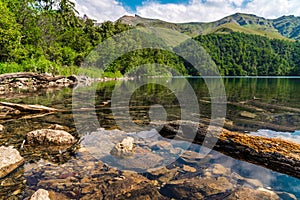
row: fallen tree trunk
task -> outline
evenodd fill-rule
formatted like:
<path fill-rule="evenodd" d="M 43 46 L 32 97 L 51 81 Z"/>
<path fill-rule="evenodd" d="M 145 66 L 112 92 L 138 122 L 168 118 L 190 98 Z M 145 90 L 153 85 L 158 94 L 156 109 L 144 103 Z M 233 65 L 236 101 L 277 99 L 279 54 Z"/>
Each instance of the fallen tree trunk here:
<path fill-rule="evenodd" d="M 40 105 L 30 105 L 20 104 L 5 102 L 0 102 L 0 105 L 6 106 L 12 108 L 17 109 L 17 110 L 29 113 L 33 112 L 44 113 L 57 112 L 61 112 L 61 110 L 44 106 Z"/>
<path fill-rule="evenodd" d="M 217 138 L 218 140 L 213 149 L 220 152 L 237 159 L 242 160 L 263 166 L 270 169 L 278 172 L 287 174 L 300 179 L 300 144 L 298 144 L 280 139 L 260 137 L 230 131 L 223 129 L 221 134 L 208 130 L 206 125 L 197 123 L 177 121 L 162 124 L 159 125 L 164 125 L 160 132 L 163 137 L 170 138 L 175 138 L 175 136 L 179 139 L 202 145 L 205 137 L 212 138 Z M 195 138 L 191 138 L 188 131 L 184 131 L 178 128 L 181 126 L 183 130 L 195 129 L 196 127 L 197 133 Z"/>
<path fill-rule="evenodd" d="M 34 78 L 41 81 L 45 81 L 49 82 L 52 81 L 56 81 L 60 79 L 65 78 L 64 76 L 55 76 L 55 77 L 44 74 L 41 74 L 29 72 L 21 72 L 17 73 L 12 73 L 4 74 L 0 75 L 0 82 L 1 82 L 7 79 L 20 78 Z"/>

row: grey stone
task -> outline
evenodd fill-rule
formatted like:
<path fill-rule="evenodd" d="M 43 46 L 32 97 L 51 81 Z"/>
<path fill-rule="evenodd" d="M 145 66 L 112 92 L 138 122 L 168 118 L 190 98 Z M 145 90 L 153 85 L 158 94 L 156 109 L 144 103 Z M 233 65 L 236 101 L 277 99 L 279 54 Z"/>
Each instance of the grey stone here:
<path fill-rule="evenodd" d="M 6 176 L 24 163 L 24 159 L 17 150 L 12 147 L 7 147 L 1 146 L 0 149 L 0 161 L 1 159 L 0 166 L 0 178 L 2 178 Z"/>

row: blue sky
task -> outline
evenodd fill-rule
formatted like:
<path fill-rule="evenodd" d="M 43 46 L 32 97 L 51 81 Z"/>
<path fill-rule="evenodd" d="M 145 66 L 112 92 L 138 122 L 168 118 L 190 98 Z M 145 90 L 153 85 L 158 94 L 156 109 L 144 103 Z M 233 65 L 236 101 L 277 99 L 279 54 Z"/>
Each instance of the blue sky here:
<path fill-rule="evenodd" d="M 147 2 L 151 2 L 151 1 L 150 1 L 148 0 L 144 1 L 138 0 L 119 0 L 119 1 L 124 7 L 130 11 L 136 11 L 136 7 L 139 7 L 143 5 L 143 4 L 147 4 Z M 156 0 L 154 1 L 153 0 L 152 2 L 158 2 L 156 3 L 163 4 L 185 4 L 185 5 L 189 3 L 191 1 L 189 0 Z M 242 4 L 243 8 L 244 7 L 252 0 L 244 0 Z M 205 1 L 207 0 L 202 0 L 203 3 L 207 2 Z M 233 2 L 233 7 L 237 7 L 236 6 Z"/>
<path fill-rule="evenodd" d="M 276 18 L 285 15 L 293 15 L 300 16 L 300 0 L 144 0 L 140 1 L 136 0 L 74 0 L 77 8 L 81 15 L 86 14 L 91 18 L 98 20 L 98 22 L 109 21 L 107 20 L 114 21 L 123 16 L 124 15 L 132 15 L 137 14 L 143 17 L 159 19 L 171 22 L 209 22 L 217 20 L 229 15 L 239 12 L 253 14 L 267 18 Z"/>
<path fill-rule="evenodd" d="M 145 3 L 149 2 L 150 1 L 133 0 L 119 0 L 120 3 L 126 7 L 124 8 L 127 8 L 133 11 L 136 11 L 136 7 L 138 6 L 142 6 L 144 2 Z M 177 4 L 188 4 L 189 2 L 189 0 L 157 0 L 152 2 L 156 2 L 162 4 L 172 3 Z"/>

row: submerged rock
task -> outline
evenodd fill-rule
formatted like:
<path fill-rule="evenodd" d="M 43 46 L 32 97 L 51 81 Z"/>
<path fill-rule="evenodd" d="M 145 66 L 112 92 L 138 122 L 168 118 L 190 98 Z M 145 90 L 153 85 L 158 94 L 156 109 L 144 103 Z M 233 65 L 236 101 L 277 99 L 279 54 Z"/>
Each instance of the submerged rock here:
<path fill-rule="evenodd" d="M 0 166 L 0 178 L 2 178 L 6 176 L 24 163 L 24 158 L 20 156 L 20 154 L 17 150 L 12 147 L 7 147 L 1 146 L 0 149 L 0 161 L 1 159 Z"/>
<path fill-rule="evenodd" d="M 215 175 L 229 175 L 230 171 L 230 169 L 228 168 L 226 168 L 222 165 L 218 164 L 214 164 L 212 168 L 211 169 L 211 173 Z"/>
<path fill-rule="evenodd" d="M 30 200 L 50 200 L 49 193 L 48 191 L 43 189 L 40 189 L 34 193 L 31 197 Z"/>
<path fill-rule="evenodd" d="M 40 129 L 42 130 L 38 130 L 30 132 L 27 135 L 27 140 L 29 144 L 37 144 L 44 145 L 42 144 L 53 145 L 70 145 L 76 143 L 76 140 L 72 135 L 65 131 L 61 130 L 45 129 Z"/>
<path fill-rule="evenodd" d="M 88 199 L 86 200 L 97 199 L 158 199 L 164 199 L 157 189 L 156 183 L 137 173 L 126 171 L 121 171 L 111 168 L 100 162 L 87 157 L 85 161 L 74 160 L 59 166 L 52 164 L 47 164 L 41 161 L 36 167 L 31 166 L 26 177 L 31 177 L 27 180 L 27 184 L 31 187 L 47 188 L 51 200 L 57 199 L 61 200 L 67 198 L 60 197 L 63 195 L 68 197 L 67 199 Z M 51 191 L 59 191 L 59 194 L 57 194 L 52 198 Z M 38 182 L 31 182 L 36 178 Z M 41 175 L 44 179 L 38 179 Z"/>
<path fill-rule="evenodd" d="M 180 156 L 180 160 L 185 163 L 190 164 L 196 164 L 200 162 L 203 157 L 202 158 L 201 154 L 198 153 L 193 151 L 187 150 L 183 152 Z"/>
<path fill-rule="evenodd" d="M 284 192 L 276 192 L 276 193 L 281 199 L 288 200 L 297 200 L 297 197 L 293 194 L 288 193 Z"/>
<path fill-rule="evenodd" d="M 133 155 L 134 143 L 134 138 L 130 137 L 125 137 L 127 138 L 123 139 L 121 143 L 117 143 L 111 151 L 111 154 L 119 157 L 128 156 L 129 156 Z"/>
<path fill-rule="evenodd" d="M 186 165 L 183 165 L 183 171 L 188 172 L 194 173 L 198 170 L 196 168 Z"/>
<path fill-rule="evenodd" d="M 230 175 L 230 178 L 234 181 L 238 182 L 241 185 L 245 186 L 249 186 L 253 188 L 263 188 L 263 183 L 260 181 L 256 179 L 252 179 L 243 177 L 240 175 L 234 172 Z"/>
<path fill-rule="evenodd" d="M 244 111 L 240 113 L 240 116 L 252 119 L 254 119 L 258 116 L 257 115 L 246 111 Z"/>
<path fill-rule="evenodd" d="M 156 141 L 150 144 L 149 145 L 150 148 L 154 151 L 169 150 L 171 150 L 173 147 L 171 143 L 166 141 Z"/>
<path fill-rule="evenodd" d="M 55 124 L 53 124 L 49 126 L 48 125 L 47 129 L 59 130 L 68 131 L 69 129 L 70 128 L 61 125 Z"/>
<path fill-rule="evenodd" d="M 147 175 L 146 175 L 148 178 L 158 180 L 160 182 L 166 183 L 172 180 L 178 173 L 179 168 L 168 169 L 165 167 L 161 167 L 163 168 L 150 169 L 147 171 Z"/>
<path fill-rule="evenodd" d="M 4 126 L 0 124 L 0 132 L 2 132 L 6 129 L 5 128 Z"/>
<path fill-rule="evenodd" d="M 225 178 L 224 177 L 220 177 L 216 179 L 214 178 L 200 178 L 184 179 L 180 180 L 172 181 L 166 184 L 164 188 L 161 190 L 163 194 L 170 198 L 181 199 L 186 199 L 183 197 L 188 197 L 188 199 L 203 199 L 206 197 L 213 196 L 215 197 L 211 199 L 222 199 L 233 189 L 233 185 Z"/>
<path fill-rule="evenodd" d="M 215 199 L 238 200 L 245 200 L 243 199 L 252 200 L 264 200 L 270 199 L 275 200 L 279 200 L 280 198 L 275 192 L 260 187 L 260 188 L 255 189 L 248 187 L 237 187 L 228 180 L 228 178 L 222 177 L 215 178 L 211 177 L 202 178 L 198 177 L 190 179 L 183 179 L 179 180 L 171 181 L 164 186 L 161 190 L 162 194 L 170 198 L 181 199 Z"/>
<path fill-rule="evenodd" d="M 278 195 L 274 192 L 260 189 L 254 189 L 243 187 L 241 188 L 240 188 L 235 191 L 229 196 L 225 199 L 232 200 L 246 199 L 249 200 L 278 200 L 280 199 Z"/>

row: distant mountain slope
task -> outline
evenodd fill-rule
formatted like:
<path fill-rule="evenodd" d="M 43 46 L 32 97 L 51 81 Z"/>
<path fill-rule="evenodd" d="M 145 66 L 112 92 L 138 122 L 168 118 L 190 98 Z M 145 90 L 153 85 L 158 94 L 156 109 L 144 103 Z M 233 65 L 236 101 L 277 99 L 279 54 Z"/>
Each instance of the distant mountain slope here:
<path fill-rule="evenodd" d="M 300 40 L 300 17 L 290 16 L 284 16 L 277 19 L 267 19 L 250 14 L 236 13 L 236 14 L 229 16 L 217 21 L 208 23 L 197 22 L 191 23 L 171 23 L 156 19 L 151 19 L 143 18 L 137 15 L 133 16 L 125 16 L 119 19 L 120 22 L 134 26 L 152 26 L 159 27 L 168 28 L 179 31 L 183 33 L 186 33 L 192 36 L 196 36 L 200 34 L 219 33 L 241 32 L 249 34 L 253 34 L 266 36 L 270 38 Z"/>
<path fill-rule="evenodd" d="M 277 19 L 273 20 L 273 24 L 275 28 L 276 29 L 284 36 L 290 38 L 297 39 L 295 40 L 300 40 L 300 17 L 296 17 L 292 15 L 290 16 L 284 16 Z"/>

